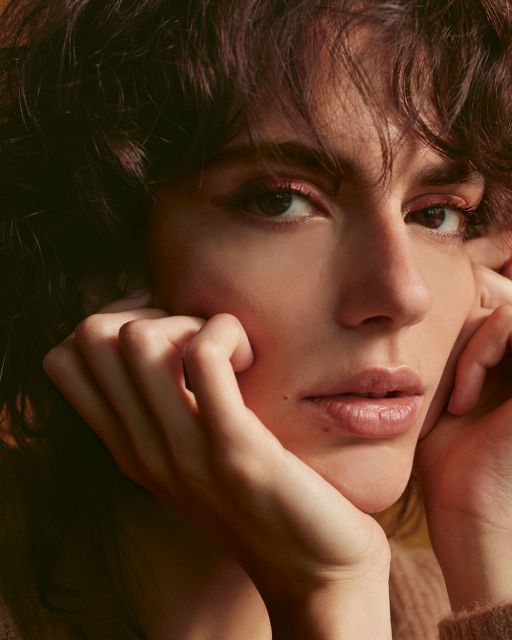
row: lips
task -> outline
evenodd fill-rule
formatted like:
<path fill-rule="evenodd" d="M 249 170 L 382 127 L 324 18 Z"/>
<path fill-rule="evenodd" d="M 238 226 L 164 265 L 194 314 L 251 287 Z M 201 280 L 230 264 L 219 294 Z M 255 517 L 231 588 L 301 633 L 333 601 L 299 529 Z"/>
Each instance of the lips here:
<path fill-rule="evenodd" d="M 420 395 L 424 393 L 424 387 L 418 374 L 411 368 L 404 366 L 394 368 L 382 367 L 369 368 L 338 381 L 330 385 L 325 385 L 321 391 L 310 395 L 315 396 L 327 396 L 343 394 L 359 395 L 366 394 L 388 394 L 393 393 L 401 395 Z"/>
<path fill-rule="evenodd" d="M 417 422 L 424 395 L 424 388 L 418 375 L 406 366 L 393 369 L 385 368 L 368 369 L 351 376 L 323 390 L 305 398 L 324 420 L 352 436 L 368 438 L 390 438 L 404 434 L 414 426 Z"/>

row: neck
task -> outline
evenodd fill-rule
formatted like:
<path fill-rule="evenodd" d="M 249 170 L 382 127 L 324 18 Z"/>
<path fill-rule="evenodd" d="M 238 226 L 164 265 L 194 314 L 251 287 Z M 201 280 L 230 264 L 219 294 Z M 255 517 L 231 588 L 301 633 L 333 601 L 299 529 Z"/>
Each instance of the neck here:
<path fill-rule="evenodd" d="M 176 521 L 143 493 L 131 497 L 123 515 L 127 541 L 128 573 L 129 589 L 133 596 L 135 607 L 149 638 L 156 640 L 164 640 L 178 637 L 183 640 L 236 640 L 240 638 L 251 640 L 271 640 L 270 626 L 265 606 L 254 585 L 242 568 L 201 532 Z"/>

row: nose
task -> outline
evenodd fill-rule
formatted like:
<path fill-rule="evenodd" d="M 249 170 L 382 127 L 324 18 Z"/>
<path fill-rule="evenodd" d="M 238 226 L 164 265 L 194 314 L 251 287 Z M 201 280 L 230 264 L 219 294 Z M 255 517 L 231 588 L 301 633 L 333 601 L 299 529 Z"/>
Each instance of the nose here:
<path fill-rule="evenodd" d="M 421 322 L 432 305 L 432 293 L 424 272 L 419 268 L 428 266 L 415 249 L 414 236 L 410 226 L 405 224 L 400 214 L 400 218 L 386 224 L 377 224 L 371 229 L 370 225 L 362 226 L 352 239 L 354 250 L 350 251 L 351 257 L 349 271 L 345 262 L 344 269 L 348 276 L 342 278 L 342 290 L 338 292 L 337 321 L 340 325 L 351 328 L 369 328 L 374 327 L 395 330 Z"/>

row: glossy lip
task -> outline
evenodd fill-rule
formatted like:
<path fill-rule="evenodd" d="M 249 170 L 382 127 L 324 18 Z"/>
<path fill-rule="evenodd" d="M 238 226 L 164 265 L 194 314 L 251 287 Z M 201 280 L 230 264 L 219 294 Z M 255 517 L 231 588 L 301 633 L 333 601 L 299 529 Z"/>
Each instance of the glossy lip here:
<path fill-rule="evenodd" d="M 368 438 L 390 438 L 404 434 L 414 426 L 417 422 L 424 395 L 424 388 L 418 375 L 409 367 L 400 367 L 395 369 L 383 368 L 367 369 L 337 383 L 320 392 L 304 398 L 332 424 L 352 436 Z M 366 393 L 392 393 L 394 396 L 379 398 L 364 397 L 357 395 Z"/>

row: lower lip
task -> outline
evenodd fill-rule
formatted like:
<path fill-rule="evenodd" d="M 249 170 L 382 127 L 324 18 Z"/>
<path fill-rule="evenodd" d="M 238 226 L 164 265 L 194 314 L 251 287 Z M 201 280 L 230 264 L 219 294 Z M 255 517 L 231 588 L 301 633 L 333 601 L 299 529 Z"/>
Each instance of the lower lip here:
<path fill-rule="evenodd" d="M 370 398 L 358 396 L 340 395 L 308 398 L 314 405 L 331 419 L 337 427 L 354 436 L 370 438 L 390 438 L 404 434 L 417 423 L 422 397 L 417 395 L 386 398 Z"/>

